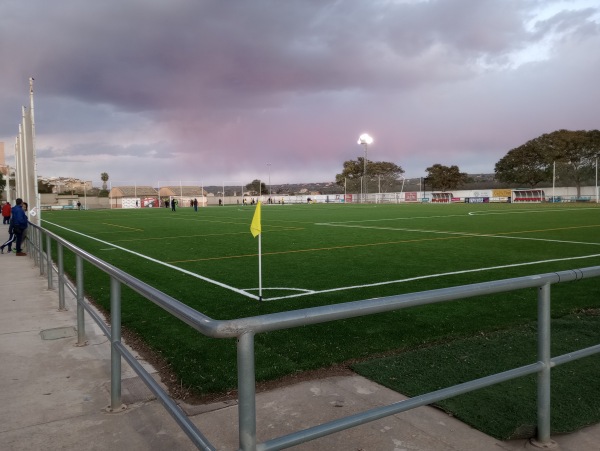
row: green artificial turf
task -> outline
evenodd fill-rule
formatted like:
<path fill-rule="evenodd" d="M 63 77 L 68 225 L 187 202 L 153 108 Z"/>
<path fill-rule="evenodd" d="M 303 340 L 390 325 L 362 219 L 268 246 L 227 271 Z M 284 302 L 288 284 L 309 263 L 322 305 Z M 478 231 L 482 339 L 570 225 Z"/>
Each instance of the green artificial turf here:
<path fill-rule="evenodd" d="M 494 332 L 481 333 L 469 338 L 454 340 L 407 352 L 394 356 L 368 361 L 353 365 L 353 369 L 364 376 L 408 396 L 415 396 L 536 362 L 536 331 L 534 323 Z M 537 375 L 530 375 L 441 401 L 436 405 L 479 430 L 500 439 L 526 438 L 534 436 L 537 424 Z M 567 433 L 600 421 L 600 380 L 598 372 L 600 365 L 600 356 L 596 355 L 554 367 L 551 372 L 551 430 L 553 434 Z M 597 344 L 600 337 L 600 309 L 583 311 L 552 320 L 552 356 L 560 355 Z"/>
<path fill-rule="evenodd" d="M 263 303 L 252 297 L 258 294 L 258 241 L 249 232 L 254 208 L 233 206 L 204 208 L 195 213 L 192 208 L 119 210 L 42 212 L 43 226 L 91 253 L 215 319 L 229 319 L 542 273 L 600 265 L 600 207 L 571 205 L 357 205 L 321 204 L 313 205 L 263 205 L 262 243 Z M 536 315 L 536 290 L 519 291 L 268 333 L 256 336 L 256 376 L 258 381 L 274 379 L 293 373 L 415 348 L 427 344 L 531 324 Z M 123 286 L 122 325 L 140 336 L 167 361 L 183 385 L 197 394 L 224 392 L 236 387 L 236 341 L 205 337 Z M 600 290 L 597 278 L 552 286 L 553 316 L 562 317 L 577 308 L 600 308 Z M 108 310 L 110 306 L 109 278 L 86 263 L 84 284 L 87 296 Z M 64 257 L 66 271 L 75 274 L 75 259 L 67 250 Z"/>

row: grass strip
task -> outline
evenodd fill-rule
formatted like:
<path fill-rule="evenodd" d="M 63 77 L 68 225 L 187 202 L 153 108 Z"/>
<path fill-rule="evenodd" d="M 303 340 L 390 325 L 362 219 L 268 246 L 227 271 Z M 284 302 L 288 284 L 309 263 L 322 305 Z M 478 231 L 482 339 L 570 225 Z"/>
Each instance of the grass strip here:
<path fill-rule="evenodd" d="M 352 366 L 354 371 L 389 388 L 409 396 L 415 396 L 537 361 L 536 352 L 536 323 L 532 323 L 494 332 L 481 333 L 470 338 L 455 340 L 421 349 L 412 350 L 398 355 L 362 362 Z M 441 401 L 436 406 L 486 434 L 502 440 L 534 437 L 536 428 L 536 375 L 530 375 Z M 555 367 L 551 374 L 551 429 L 553 434 L 570 433 L 587 425 L 600 422 L 600 381 L 598 370 L 600 366 L 600 356 L 596 355 Z M 600 333 L 600 309 L 587 309 L 552 320 L 552 356 L 559 355 L 597 344 Z"/>

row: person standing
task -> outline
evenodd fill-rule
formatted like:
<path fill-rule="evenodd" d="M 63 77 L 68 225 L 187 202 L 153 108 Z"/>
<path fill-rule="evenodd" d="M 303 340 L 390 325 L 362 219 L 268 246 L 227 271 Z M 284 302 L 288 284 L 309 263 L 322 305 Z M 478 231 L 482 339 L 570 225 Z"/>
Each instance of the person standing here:
<path fill-rule="evenodd" d="M 7 200 L 6 202 L 2 207 L 3 224 L 10 224 L 11 212 L 11 206 L 10 204 Z"/>
<path fill-rule="evenodd" d="M 23 202 L 21 198 L 16 198 L 16 205 L 12 207 L 11 214 L 12 212 L 11 224 L 13 231 L 16 236 L 16 256 L 25 256 L 27 253 L 22 252 L 22 242 L 24 234 L 28 226 L 28 220 L 22 207 Z"/>
<path fill-rule="evenodd" d="M 197 198 L 194 198 L 193 203 L 194 210 L 197 212 L 198 210 L 198 203 Z"/>
<path fill-rule="evenodd" d="M 171 201 L 171 209 L 172 211 L 176 211 L 176 203 L 175 198 L 172 198 Z"/>
<path fill-rule="evenodd" d="M 0 253 L 3 254 L 5 249 L 3 248 L 8 247 L 8 252 L 11 253 L 12 251 L 12 245 L 15 240 L 16 240 L 16 236 L 15 236 L 12 224 L 9 224 L 9 228 L 8 230 L 9 234 L 9 238 L 0 246 Z"/>

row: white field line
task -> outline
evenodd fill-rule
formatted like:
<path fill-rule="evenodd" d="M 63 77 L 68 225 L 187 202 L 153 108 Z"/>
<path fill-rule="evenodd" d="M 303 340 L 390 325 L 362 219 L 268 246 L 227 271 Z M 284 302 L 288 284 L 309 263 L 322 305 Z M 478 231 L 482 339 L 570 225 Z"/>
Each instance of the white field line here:
<path fill-rule="evenodd" d="M 230 286 L 218 281 L 211 279 L 181 268 L 147 256 L 114 244 L 82 233 L 59 225 L 46 220 L 43 221 L 47 223 L 68 231 L 98 242 L 111 246 L 113 248 L 121 250 L 147 260 L 194 277 L 221 287 L 235 292 L 247 297 L 254 299 L 259 300 L 258 296 L 249 293 L 243 290 Z"/>
<path fill-rule="evenodd" d="M 309 295 L 364 288 L 394 284 L 439 277 L 477 272 L 487 271 L 515 267 L 526 266 L 554 262 L 574 260 L 600 257 L 600 254 L 594 254 L 592 255 L 545 260 L 530 262 L 520 263 L 505 265 L 488 267 L 442 273 L 419 276 L 403 279 L 368 284 L 358 285 L 329 289 L 278 297 L 269 298 L 267 299 L 263 298 L 263 301 L 271 301 L 299 297 Z"/>
<path fill-rule="evenodd" d="M 539 209 L 526 210 L 522 210 L 499 212 L 477 211 L 469 212 L 468 215 L 472 216 L 495 215 L 515 214 L 532 213 L 553 213 L 555 212 L 589 210 L 598 210 L 598 207 L 583 207 L 579 208 L 567 208 L 549 209 L 537 210 Z"/>
<path fill-rule="evenodd" d="M 459 214 L 436 215 L 424 216 L 399 217 L 393 218 L 383 218 L 368 220 L 361 220 L 347 221 L 340 223 L 332 222 L 327 224 L 339 224 L 375 222 L 390 221 L 401 221 L 417 219 L 445 218 L 454 217 L 474 216 L 483 215 L 499 215 L 512 214 L 535 213 L 548 213 L 588 210 L 598 210 L 598 207 L 584 207 L 582 208 L 562 208 L 542 210 L 537 209 L 519 210 L 515 211 L 499 212 L 475 211 L 467 213 Z"/>
<path fill-rule="evenodd" d="M 485 234 L 458 232 L 431 230 L 418 229 L 402 228 L 388 227 L 366 226 L 337 223 L 318 223 L 314 225 L 337 227 L 358 228 L 368 229 L 401 231 L 423 233 L 440 234 L 479 237 L 495 238 L 510 239 L 525 240 L 575 244 L 580 244 L 596 246 L 600 246 L 600 243 L 559 240 L 545 239 L 541 238 L 523 237 L 503 235 Z"/>

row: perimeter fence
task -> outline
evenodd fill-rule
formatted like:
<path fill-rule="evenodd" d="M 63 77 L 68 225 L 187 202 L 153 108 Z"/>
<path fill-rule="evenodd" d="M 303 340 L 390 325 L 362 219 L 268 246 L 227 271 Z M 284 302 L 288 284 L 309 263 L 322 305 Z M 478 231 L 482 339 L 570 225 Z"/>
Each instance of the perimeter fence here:
<path fill-rule="evenodd" d="M 49 231 L 32 224 L 29 234 L 30 254 L 40 269 L 40 275 L 47 275 L 49 289 L 53 289 L 54 273 L 58 281 L 59 309 L 65 309 L 65 288 L 72 291 L 77 300 L 77 320 L 78 344 L 85 344 L 85 312 L 91 316 L 111 342 L 111 411 L 121 410 L 121 361 L 125 360 L 154 394 L 198 449 L 215 450 L 213 445 L 162 387 L 155 381 L 124 345 L 121 340 L 121 286 L 125 285 L 206 336 L 217 338 L 237 338 L 237 351 L 239 448 L 245 451 L 262 451 L 283 449 L 448 398 L 530 374 L 537 374 L 537 445 L 542 448 L 551 446 L 550 414 L 551 368 L 585 357 L 600 353 L 600 344 L 555 357 L 550 356 L 551 285 L 600 276 L 600 266 L 515 278 L 344 303 L 230 320 L 215 320 L 109 264 Z M 536 288 L 538 309 L 537 361 L 505 371 L 362 412 L 262 442 L 257 442 L 255 363 L 254 339 L 257 334 L 381 313 L 430 304 L 454 301 L 471 297 L 514 291 L 527 288 Z M 84 297 L 84 260 L 110 276 L 110 327 L 104 320 Z M 63 264 L 65 250 L 74 253 L 76 262 L 75 287 L 68 283 Z M 51 258 L 53 245 L 56 249 L 57 260 L 55 265 Z"/>

